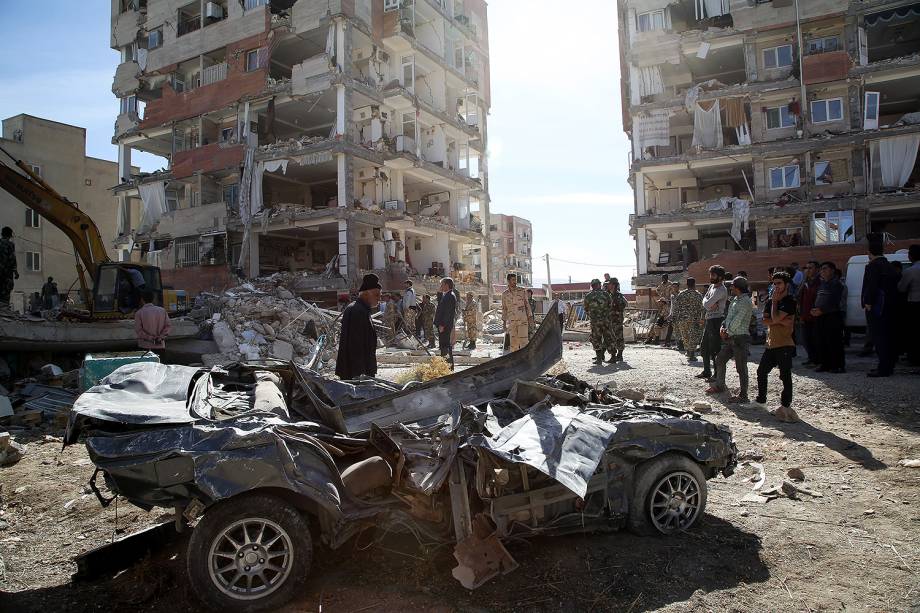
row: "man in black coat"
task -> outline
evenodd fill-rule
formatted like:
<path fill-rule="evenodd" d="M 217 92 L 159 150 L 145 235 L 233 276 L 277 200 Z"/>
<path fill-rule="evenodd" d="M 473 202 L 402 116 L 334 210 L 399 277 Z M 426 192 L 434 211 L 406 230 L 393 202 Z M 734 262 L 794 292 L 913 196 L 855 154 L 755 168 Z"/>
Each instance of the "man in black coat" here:
<path fill-rule="evenodd" d="M 371 315 L 378 306 L 382 288 L 376 275 L 370 274 L 364 276 L 357 299 L 346 307 L 343 313 L 340 338 L 336 364 L 336 374 L 340 379 L 349 380 L 365 375 L 372 377 L 376 375 L 377 369 L 376 358 L 377 336 L 371 320 Z"/>
<path fill-rule="evenodd" d="M 441 280 L 440 291 L 442 295 L 438 303 L 434 320 L 434 324 L 438 334 L 439 347 L 441 356 L 446 356 L 453 369 L 452 343 L 451 339 L 457 314 L 457 301 L 454 289 L 454 282 L 449 276 Z"/>
<path fill-rule="evenodd" d="M 896 305 L 897 291 L 897 278 L 894 270 L 889 261 L 883 256 L 884 242 L 880 235 L 873 233 L 868 236 L 870 260 L 865 269 L 861 297 L 861 301 L 867 317 L 868 333 L 875 347 L 878 358 L 878 367 L 868 372 L 868 377 L 887 377 L 893 374 L 896 357 L 893 336 L 893 322 Z"/>

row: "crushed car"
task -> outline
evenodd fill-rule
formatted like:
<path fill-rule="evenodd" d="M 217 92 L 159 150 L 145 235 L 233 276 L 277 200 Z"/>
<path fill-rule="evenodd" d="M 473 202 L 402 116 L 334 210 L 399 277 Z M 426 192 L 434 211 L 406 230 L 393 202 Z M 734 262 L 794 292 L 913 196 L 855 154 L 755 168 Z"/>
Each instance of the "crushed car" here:
<path fill-rule="evenodd" d="M 543 375 L 562 355 L 558 318 L 546 318 L 528 347 L 435 381 L 401 387 L 376 378 L 342 382 L 290 363 L 266 361 L 206 369 L 149 363 L 124 366 L 78 398 L 64 440 L 69 445 L 84 440 L 95 469 L 90 485 L 103 505 L 110 503 L 97 482 L 101 475 L 108 489 L 142 509 L 174 508 L 177 529 L 193 525 L 185 559 L 192 589 L 208 606 L 236 611 L 273 610 L 294 597 L 310 572 L 315 537 L 334 549 L 366 529 L 409 532 L 424 543 L 452 543 L 457 564 L 452 575 L 470 590 L 519 566 L 502 542 L 509 537 L 629 528 L 637 533 L 667 535 L 689 529 L 705 511 L 708 479 L 733 473 L 737 454 L 729 429 L 709 422 L 696 413 L 675 407 L 620 399 L 608 388 L 595 388 L 569 374 Z M 111 560 L 104 546 L 89 555 Z"/>

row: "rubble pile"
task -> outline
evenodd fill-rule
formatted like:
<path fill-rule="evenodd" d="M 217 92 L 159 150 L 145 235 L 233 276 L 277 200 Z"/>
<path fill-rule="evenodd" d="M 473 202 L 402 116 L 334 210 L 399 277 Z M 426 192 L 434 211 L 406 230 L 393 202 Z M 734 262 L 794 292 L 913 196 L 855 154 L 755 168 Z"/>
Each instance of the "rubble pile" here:
<path fill-rule="evenodd" d="M 4 385 L 0 384 L 0 428 L 26 429 L 47 426 L 56 429 L 61 429 L 66 425 L 73 404 L 79 392 L 79 368 L 66 372 L 54 364 L 46 364 L 39 369 L 35 376 L 17 380 L 13 384 L 11 393 Z"/>
<path fill-rule="evenodd" d="M 294 295 L 286 286 L 293 286 L 294 276 L 288 273 L 277 273 L 268 277 L 256 279 L 226 291 L 220 296 L 210 295 L 204 298 L 202 305 L 193 311 L 193 315 L 203 328 L 209 328 L 220 353 L 202 355 L 205 366 L 230 363 L 235 361 L 273 358 L 306 364 L 316 351 L 319 338 L 325 335 L 325 343 L 321 351 L 317 367 L 332 358 L 338 335 L 338 313 L 318 307 Z"/>

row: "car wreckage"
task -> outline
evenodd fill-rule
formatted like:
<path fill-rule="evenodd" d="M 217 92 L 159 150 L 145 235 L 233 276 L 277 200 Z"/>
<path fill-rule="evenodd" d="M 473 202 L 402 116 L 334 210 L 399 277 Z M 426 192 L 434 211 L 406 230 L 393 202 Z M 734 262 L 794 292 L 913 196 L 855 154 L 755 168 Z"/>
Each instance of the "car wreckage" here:
<path fill-rule="evenodd" d="M 501 541 L 507 537 L 627 528 L 642 534 L 672 534 L 691 527 L 705 510 L 708 478 L 731 474 L 737 461 L 730 430 L 677 407 L 618 399 L 609 388 L 596 389 L 568 374 L 544 375 L 562 356 L 562 340 L 557 317 L 546 318 L 526 348 L 440 379 L 400 387 L 379 379 L 342 381 L 326 378 L 314 370 L 283 362 L 244 363 L 209 369 L 148 363 L 124 366 L 80 396 L 71 413 L 64 444 L 84 440 L 96 469 L 89 484 L 103 505 L 111 503 L 97 484 L 100 474 L 109 490 L 143 509 L 174 508 L 176 520 L 159 527 L 154 539 L 192 524 L 186 565 L 193 590 L 211 607 L 245 611 L 274 609 L 295 596 L 310 571 L 315 538 L 335 549 L 360 532 L 371 529 L 408 532 L 424 543 L 454 543 L 454 577 L 470 590 L 518 566 Z M 111 559 L 106 547 L 90 552 L 87 559 Z"/>

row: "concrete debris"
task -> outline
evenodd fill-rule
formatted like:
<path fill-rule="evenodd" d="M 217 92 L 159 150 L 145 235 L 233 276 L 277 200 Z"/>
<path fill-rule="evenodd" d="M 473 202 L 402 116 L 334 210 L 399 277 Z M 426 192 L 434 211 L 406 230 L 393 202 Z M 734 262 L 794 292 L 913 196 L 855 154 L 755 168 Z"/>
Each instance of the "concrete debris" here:
<path fill-rule="evenodd" d="M 692 408 L 696 411 L 702 413 L 711 413 L 713 409 L 711 403 L 704 401 L 698 400 L 693 403 Z"/>
<path fill-rule="evenodd" d="M 765 483 L 766 477 L 764 466 L 762 464 L 755 462 L 750 462 L 748 465 L 755 469 L 756 473 L 749 479 L 753 484 L 753 491 L 757 491 L 761 489 Z"/>
<path fill-rule="evenodd" d="M 617 396 L 624 399 L 637 401 L 641 401 L 645 399 L 645 392 L 641 390 L 627 389 L 622 390 L 617 390 L 616 393 Z"/>
<path fill-rule="evenodd" d="M 787 470 L 787 477 L 795 481 L 805 481 L 805 475 L 801 468 L 794 467 Z"/>
<path fill-rule="evenodd" d="M 54 364 L 47 364 L 41 367 L 41 373 L 47 377 L 61 377 L 64 373 L 63 369 L 58 366 Z"/>
<path fill-rule="evenodd" d="M 899 466 L 910 468 L 920 468 L 920 459 L 903 459 L 898 462 Z"/>
<path fill-rule="evenodd" d="M 743 497 L 741 499 L 742 502 L 749 502 L 761 504 L 765 504 L 771 499 L 766 496 L 760 495 L 752 492 L 747 494 Z"/>
<path fill-rule="evenodd" d="M 16 464 L 26 452 L 26 447 L 13 440 L 8 432 L 0 433 L 0 466 L 4 467 Z"/>
<path fill-rule="evenodd" d="M 202 357 L 209 365 L 226 364 L 242 360 L 255 360 L 271 358 L 305 363 L 316 347 L 319 335 L 325 335 L 327 341 L 319 362 L 326 362 L 333 357 L 333 351 L 337 347 L 338 325 L 338 313 L 312 304 L 295 295 L 288 287 L 295 287 L 298 276 L 288 273 L 277 273 L 268 277 L 254 279 L 237 287 L 227 290 L 220 296 L 208 295 L 193 314 L 203 329 L 209 329 L 219 351 Z"/>
<path fill-rule="evenodd" d="M 759 461 L 763 460 L 764 456 L 763 452 L 757 449 L 749 449 L 741 452 L 738 456 L 738 462 L 751 461 Z"/>

